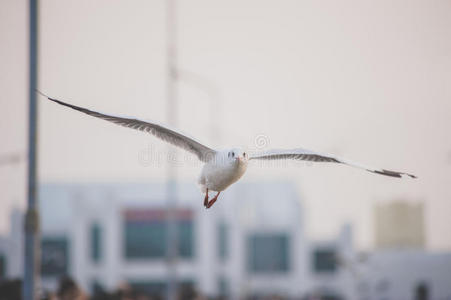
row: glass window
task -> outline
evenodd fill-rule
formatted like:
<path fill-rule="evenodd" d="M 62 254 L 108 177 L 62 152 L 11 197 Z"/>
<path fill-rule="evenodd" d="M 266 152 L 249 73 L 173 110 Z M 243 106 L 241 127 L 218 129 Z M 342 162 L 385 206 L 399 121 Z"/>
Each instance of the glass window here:
<path fill-rule="evenodd" d="M 193 222 L 190 220 L 188 220 L 183 221 L 179 221 L 178 224 L 178 232 L 177 230 L 178 238 L 178 242 L 179 250 L 178 255 L 183 258 L 189 258 L 193 257 Z"/>
<path fill-rule="evenodd" d="M 313 255 L 314 271 L 317 272 L 335 272 L 336 270 L 336 253 L 335 249 L 331 248 L 329 249 L 323 248 L 325 249 L 318 249 L 314 251 Z"/>
<path fill-rule="evenodd" d="M 425 300 L 429 299 L 430 295 L 429 288 L 428 284 L 425 282 L 421 282 L 417 284 L 415 288 L 415 299 L 418 300 Z"/>
<path fill-rule="evenodd" d="M 2 254 L 0 254 L 0 279 L 2 279 L 6 277 L 6 257 Z"/>
<path fill-rule="evenodd" d="M 69 257 L 68 256 L 68 240 L 64 237 L 43 237 L 41 241 L 41 272 L 43 276 L 59 276 L 66 275 L 68 272 Z"/>
<path fill-rule="evenodd" d="M 127 258 L 163 258 L 165 255 L 166 243 L 166 225 L 164 222 L 134 221 L 127 221 L 125 229 L 125 254 Z"/>
<path fill-rule="evenodd" d="M 228 229 L 225 223 L 222 222 L 218 224 L 218 231 L 217 236 L 218 242 L 217 240 L 218 252 L 218 257 L 223 261 L 227 258 L 228 254 Z"/>
<path fill-rule="evenodd" d="M 91 227 L 90 232 L 91 258 L 93 262 L 99 262 L 101 258 L 102 246 L 102 235 L 101 228 L 99 224 L 93 224 Z"/>
<path fill-rule="evenodd" d="M 284 234 L 253 234 L 248 237 L 247 244 L 247 253 L 248 271 L 255 273 L 287 272 L 289 268 L 289 237 Z"/>
<path fill-rule="evenodd" d="M 168 226 L 166 216 L 164 210 L 149 210 L 140 212 L 130 211 L 126 212 L 125 226 L 124 227 L 125 257 L 129 259 L 161 259 L 165 257 L 167 253 Z M 177 223 L 177 234 L 178 256 L 186 259 L 194 257 L 194 224 L 190 214 L 183 211 L 179 215 Z"/>

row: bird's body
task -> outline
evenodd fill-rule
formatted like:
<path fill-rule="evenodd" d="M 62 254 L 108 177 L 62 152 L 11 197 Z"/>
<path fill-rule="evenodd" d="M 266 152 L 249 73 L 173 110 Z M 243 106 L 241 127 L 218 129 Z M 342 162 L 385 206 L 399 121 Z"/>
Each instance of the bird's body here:
<path fill-rule="evenodd" d="M 54 102 L 59 104 L 98 118 L 129 128 L 135 129 L 149 133 L 164 141 L 188 151 L 197 156 L 200 161 L 205 163 L 201 171 L 198 181 L 202 192 L 205 193 L 204 204 L 205 208 L 210 208 L 215 202 L 221 192 L 240 179 L 246 171 L 250 160 L 274 160 L 283 159 L 300 160 L 316 162 L 326 162 L 349 165 L 354 167 L 363 169 L 370 172 L 391 177 L 408 177 L 415 178 L 415 176 L 407 173 L 392 171 L 376 168 L 367 167 L 341 159 L 332 155 L 324 154 L 300 148 L 288 150 L 284 149 L 275 149 L 250 155 L 240 149 L 236 148 L 221 151 L 210 148 L 190 137 L 175 130 L 154 122 L 144 121 L 133 118 L 120 117 L 105 114 L 70 104 L 47 96 L 38 91 L 43 96 Z M 217 193 L 210 201 L 208 191 L 216 191 Z"/>
<path fill-rule="evenodd" d="M 198 182 L 201 188 L 201 191 L 205 193 L 207 190 L 220 192 L 224 190 L 232 184 L 239 180 L 244 174 L 247 168 L 248 159 L 242 155 L 246 153 L 238 149 L 231 149 L 233 150 L 218 151 L 214 157 L 214 158 L 205 163 L 202 169 Z M 232 158 L 231 153 L 235 153 Z"/>

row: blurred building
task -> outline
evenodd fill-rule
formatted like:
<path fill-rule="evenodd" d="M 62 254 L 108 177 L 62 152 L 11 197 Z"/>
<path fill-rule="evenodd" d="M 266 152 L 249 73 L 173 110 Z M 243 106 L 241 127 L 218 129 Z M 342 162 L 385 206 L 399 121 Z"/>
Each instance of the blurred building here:
<path fill-rule="evenodd" d="M 344 274 L 331 259 L 344 247 L 339 240 L 325 244 L 310 244 L 304 234 L 303 213 L 300 200 L 293 184 L 282 182 L 278 183 L 244 183 L 234 186 L 224 194 L 212 209 L 206 210 L 202 205 L 202 197 L 195 185 L 179 184 L 177 217 L 179 258 L 177 265 L 178 280 L 184 285 L 190 285 L 207 295 L 236 298 L 242 295 L 252 296 L 279 295 L 287 297 L 320 293 L 326 293 L 334 299 L 344 299 L 346 295 L 340 281 Z M 68 273 L 75 278 L 85 290 L 112 289 L 125 282 L 150 294 L 163 292 L 166 287 L 167 271 L 165 262 L 167 230 L 165 204 L 165 184 L 47 184 L 40 187 L 40 200 L 42 219 L 42 265 L 43 287 L 54 289 L 60 276 Z M 22 232 L 20 227 L 13 227 L 11 235 L 0 244 L 15 246 L 0 248 L 7 265 L 5 273 L 10 276 L 20 275 L 20 265 Z M 22 213 L 15 212 L 12 219 L 14 224 L 21 224 Z M 350 242 L 350 231 L 344 242 Z"/>
<path fill-rule="evenodd" d="M 396 249 L 394 250 L 380 250 L 372 252 L 365 256 L 360 262 L 355 265 L 356 283 L 356 299 L 413 299 L 417 300 L 422 299 L 451 299 L 451 253 L 429 253 L 422 250 L 410 249 Z"/>
<path fill-rule="evenodd" d="M 23 253 L 22 249 L 23 245 L 23 212 L 17 209 L 12 211 L 10 221 L 10 230 L 8 234 L 4 236 L 0 236 L 0 279 L 21 277 L 23 270 Z"/>
<path fill-rule="evenodd" d="M 375 207 L 374 215 L 375 227 L 375 244 L 376 248 L 424 248 L 425 244 L 424 213 L 424 208 L 423 203 L 417 203 L 413 204 L 405 201 L 395 201 L 388 204 L 380 204 Z"/>
<path fill-rule="evenodd" d="M 178 232 L 177 246 L 179 254 L 177 272 L 180 285 L 192 287 L 205 295 L 237 299 L 244 296 L 256 299 L 270 295 L 301 299 L 412 299 L 412 295 L 426 293 L 435 299 L 451 297 L 451 286 L 446 282 L 451 276 L 451 254 L 437 254 L 410 250 L 376 251 L 364 256 L 356 253 L 352 245 L 352 228 L 348 225 L 343 227 L 336 238 L 326 241 L 309 240 L 305 235 L 303 209 L 294 185 L 286 182 L 242 183 L 232 186 L 210 210 L 202 206 L 203 200 L 196 186 L 191 184 L 180 184 L 178 191 L 178 206 L 176 215 Z M 165 257 L 167 252 L 166 186 L 162 183 L 110 184 L 45 184 L 40 187 L 40 200 L 42 219 L 42 283 L 45 289 L 54 290 L 60 277 L 69 274 L 89 293 L 100 289 L 113 290 L 124 283 L 147 294 L 162 294 L 166 288 L 167 272 Z M 0 238 L 0 276 L 15 277 L 22 274 L 22 213 L 16 210 L 12 215 L 11 234 Z"/>
<path fill-rule="evenodd" d="M 341 262 L 343 257 L 354 257 L 354 251 L 352 245 L 352 230 L 350 225 L 346 225 L 342 227 L 337 238 L 329 240 L 316 241 L 310 240 L 307 246 L 307 257 L 309 261 L 309 271 L 308 276 L 310 284 L 307 293 L 308 299 L 354 299 L 354 279 L 353 274 L 349 268 L 345 267 Z"/>

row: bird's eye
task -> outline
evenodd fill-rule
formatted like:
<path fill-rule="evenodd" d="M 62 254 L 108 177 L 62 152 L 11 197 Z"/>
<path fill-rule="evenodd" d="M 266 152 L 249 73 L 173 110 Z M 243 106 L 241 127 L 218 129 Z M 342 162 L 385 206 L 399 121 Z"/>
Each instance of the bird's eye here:
<path fill-rule="evenodd" d="M 243 157 L 246 157 L 246 152 L 243 152 Z"/>
<path fill-rule="evenodd" d="M 234 157 L 234 152 L 231 152 L 232 157 Z"/>

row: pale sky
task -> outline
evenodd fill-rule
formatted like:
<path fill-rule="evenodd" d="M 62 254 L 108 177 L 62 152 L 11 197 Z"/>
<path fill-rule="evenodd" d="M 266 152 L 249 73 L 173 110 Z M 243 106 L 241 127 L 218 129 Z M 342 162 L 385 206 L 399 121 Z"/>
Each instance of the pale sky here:
<path fill-rule="evenodd" d="M 218 96 L 212 99 L 195 84 L 184 81 L 179 84 L 178 128 L 213 147 L 240 146 L 255 149 L 255 139 L 263 136 L 269 148 L 300 147 L 331 153 L 368 165 L 418 174 L 418 180 L 397 180 L 342 166 L 321 164 L 285 163 L 275 166 L 255 166 L 249 169 L 243 180 L 290 180 L 296 183 L 304 208 L 307 232 L 311 238 L 320 239 L 334 236 L 345 221 L 354 225 L 356 245 L 362 249 L 373 246 L 373 209 L 375 204 L 400 199 L 413 202 L 424 201 L 428 249 L 451 250 L 451 70 L 451 1 L 236 1 L 180 0 L 178 8 L 178 44 L 179 68 L 213 84 Z M 83 106 L 113 114 L 134 116 L 166 123 L 165 81 L 165 1 L 69 1 L 40 1 L 40 56 L 39 88 L 47 94 Z M 39 98 L 39 177 L 41 182 L 114 181 L 165 181 L 166 162 L 142 163 L 142 152 L 165 153 L 167 146 L 155 138 L 65 109 Z M 1 0 L 0 5 L 0 79 L 2 116 L 0 120 L 0 155 L 15 152 L 26 153 L 27 107 L 27 1 Z M 7 231 L 9 211 L 14 207 L 23 207 L 25 202 L 25 163 L 0 167 L 0 231 Z M 195 183 L 201 165 L 190 162 L 176 166 L 181 179 Z M 218 138 L 211 137 L 211 125 L 221 128 Z M 212 100 L 216 109 L 211 117 Z"/>

